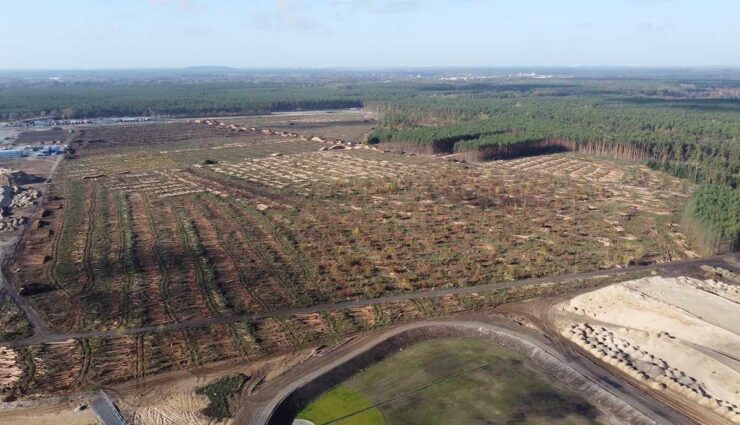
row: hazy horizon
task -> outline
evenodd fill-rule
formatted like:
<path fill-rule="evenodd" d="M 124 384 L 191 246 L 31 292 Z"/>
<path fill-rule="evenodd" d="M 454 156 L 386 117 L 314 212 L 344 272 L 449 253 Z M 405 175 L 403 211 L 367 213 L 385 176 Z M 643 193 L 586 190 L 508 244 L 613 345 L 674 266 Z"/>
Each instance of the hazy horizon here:
<path fill-rule="evenodd" d="M 170 71 L 193 70 L 203 69 L 243 71 L 362 71 L 366 72 L 375 71 L 413 71 L 417 70 L 442 71 L 449 70 L 472 71 L 476 70 L 485 71 L 523 71 L 530 70 L 534 71 L 601 70 L 607 71 L 612 70 L 668 70 L 689 70 L 723 70 L 740 71 L 740 65 L 643 65 L 553 65 L 490 65 L 468 66 L 443 65 L 387 66 L 340 66 L 318 67 L 259 66 L 245 67 L 223 65 L 199 65 L 144 67 L 124 67 L 54 68 L 0 68 L 0 73 L 25 72 L 103 72 Z"/>
<path fill-rule="evenodd" d="M 12 1 L 0 0 L 4 13 L 0 21 L 0 70 L 103 70 L 170 69 L 210 66 L 244 69 L 339 69 L 579 67 L 670 68 L 740 68 L 740 50 L 735 46 L 740 34 L 734 18 L 740 15 L 740 4 L 729 0 L 708 0 L 701 3 L 688 0 L 627 0 L 595 3 L 583 0 L 510 2 L 474 0 L 331 0 L 310 2 L 302 0 L 257 0 L 245 5 L 233 0 L 139 0 L 127 2 L 101 3 L 90 0 L 56 2 L 49 0 Z"/>

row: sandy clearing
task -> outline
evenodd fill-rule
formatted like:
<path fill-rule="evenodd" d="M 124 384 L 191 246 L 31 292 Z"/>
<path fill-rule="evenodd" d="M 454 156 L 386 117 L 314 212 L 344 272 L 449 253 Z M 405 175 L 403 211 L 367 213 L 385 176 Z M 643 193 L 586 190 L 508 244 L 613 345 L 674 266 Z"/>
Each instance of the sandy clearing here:
<path fill-rule="evenodd" d="M 658 276 L 637 281 L 625 282 L 625 286 L 642 293 L 654 299 L 662 301 L 679 308 L 699 319 L 730 331 L 740 337 L 740 321 L 736 315 L 740 312 L 740 306 L 736 303 L 721 296 L 700 289 L 704 282 L 689 277 L 679 277 L 675 279 L 663 279 Z"/>
<path fill-rule="evenodd" d="M 76 405 L 74 404 L 44 407 L 39 407 L 0 412 L 0 424 L 7 425 L 13 424 L 22 425 L 93 425 L 101 423 L 91 407 L 81 411 L 75 411 Z"/>
<path fill-rule="evenodd" d="M 162 398 L 156 397 L 157 401 L 145 406 L 138 408 L 135 413 L 133 423 L 140 424 L 175 425 L 184 423 L 198 425 L 208 425 L 211 421 L 199 413 L 208 404 L 206 398 L 197 396 L 193 393 L 182 393 L 174 392 Z"/>
<path fill-rule="evenodd" d="M 218 422 L 205 417 L 201 412 L 209 403 L 205 396 L 196 394 L 196 389 L 222 377 L 242 373 L 250 377 L 242 391 L 249 394 L 256 387 L 278 377 L 291 368 L 314 356 L 318 350 L 314 348 L 294 353 L 278 355 L 257 361 L 226 361 L 219 365 L 205 368 L 197 373 L 178 371 L 154 377 L 151 382 L 141 383 L 137 385 L 124 384 L 112 390 L 113 394 L 120 394 L 116 397 L 116 405 L 130 421 L 129 423 L 139 425 L 177 425 L 182 424 L 211 425 Z M 230 408 L 239 409 L 238 403 Z"/>
<path fill-rule="evenodd" d="M 0 388 L 12 387 L 22 376 L 23 372 L 16 361 L 18 356 L 16 351 L 7 347 L 0 347 Z"/>
<path fill-rule="evenodd" d="M 733 327 L 738 327 L 730 322 L 740 314 L 740 306 L 725 299 L 683 284 L 677 287 L 678 280 L 652 277 L 609 286 L 574 298 L 569 303 L 568 310 L 588 317 L 604 324 L 611 324 L 646 331 L 653 334 L 665 334 L 733 356 L 740 352 L 740 336 L 716 323 L 728 324 Z M 688 309 L 670 303 L 670 299 L 679 299 L 671 291 L 682 287 L 681 292 L 685 299 L 678 301 Z M 705 313 L 704 318 L 697 317 L 692 311 L 700 311 Z M 656 298 L 644 292 L 652 292 Z M 727 303 L 732 304 L 733 308 L 728 308 Z M 723 318 L 723 313 L 730 315 Z"/>
<path fill-rule="evenodd" d="M 732 421 L 740 422 L 740 325 L 740 304 L 721 295 L 733 293 L 732 288 L 721 282 L 683 277 L 672 278 L 651 277 L 612 285 L 578 296 L 558 306 L 563 314 L 560 332 L 596 357 L 623 370 L 637 380 L 645 382 L 655 389 L 673 391 L 708 407 Z"/>

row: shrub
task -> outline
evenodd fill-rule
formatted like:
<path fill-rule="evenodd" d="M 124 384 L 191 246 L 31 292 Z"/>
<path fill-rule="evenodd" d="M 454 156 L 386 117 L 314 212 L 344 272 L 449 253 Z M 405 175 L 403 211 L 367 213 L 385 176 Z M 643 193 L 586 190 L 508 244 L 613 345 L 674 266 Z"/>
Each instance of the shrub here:
<path fill-rule="evenodd" d="M 208 396 L 209 404 L 202 412 L 206 417 L 221 420 L 232 417 L 229 407 L 229 398 L 234 394 L 241 390 L 248 378 L 243 374 L 236 374 L 238 375 L 224 377 L 208 385 L 196 389 L 196 394 Z"/>

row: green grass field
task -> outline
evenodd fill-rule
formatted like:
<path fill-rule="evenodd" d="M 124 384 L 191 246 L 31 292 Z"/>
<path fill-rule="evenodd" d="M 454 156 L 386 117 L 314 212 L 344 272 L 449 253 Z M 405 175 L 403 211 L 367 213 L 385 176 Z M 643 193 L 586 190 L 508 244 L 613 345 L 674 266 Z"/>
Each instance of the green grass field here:
<path fill-rule="evenodd" d="M 298 417 L 311 420 L 316 424 L 425 424 L 489 424 L 493 423 L 540 424 L 596 424 L 597 411 L 580 397 L 562 388 L 522 356 L 504 348 L 479 341 L 464 339 L 440 339 L 420 343 L 404 350 L 370 367 L 319 398 L 306 408 Z M 331 422 L 342 417 L 343 421 Z"/>
<path fill-rule="evenodd" d="M 353 391 L 343 386 L 339 386 L 321 396 L 298 415 L 299 418 L 310 420 L 316 425 L 325 424 L 350 425 L 383 425 L 386 423 L 378 410 L 372 407 L 373 403 L 361 394 Z"/>

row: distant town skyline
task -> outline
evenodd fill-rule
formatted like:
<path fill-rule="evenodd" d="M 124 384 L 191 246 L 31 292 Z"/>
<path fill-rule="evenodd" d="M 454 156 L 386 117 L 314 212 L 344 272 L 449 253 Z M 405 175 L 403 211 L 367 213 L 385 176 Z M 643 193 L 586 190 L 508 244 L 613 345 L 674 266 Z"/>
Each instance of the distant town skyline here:
<path fill-rule="evenodd" d="M 233 0 L 138 0 L 122 2 L 28 0 L 23 2 L 0 0 L 0 69 L 99 69 L 164 68 L 214 65 L 244 68 L 353 68 L 414 67 L 580 66 L 685 67 L 740 66 L 740 28 L 736 21 L 740 13 L 740 3 L 727 0 L 614 0 L 597 2 L 582 0 L 546 1 L 416 0 L 257 0 L 246 3 Z"/>

